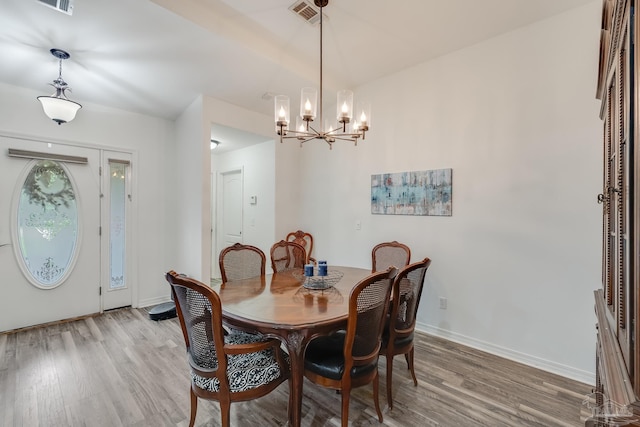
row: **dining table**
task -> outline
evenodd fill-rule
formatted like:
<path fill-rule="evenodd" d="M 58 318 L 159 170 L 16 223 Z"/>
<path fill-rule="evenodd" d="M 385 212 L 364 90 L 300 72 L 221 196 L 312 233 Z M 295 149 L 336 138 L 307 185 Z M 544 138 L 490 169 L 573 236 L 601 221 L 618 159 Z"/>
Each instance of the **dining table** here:
<path fill-rule="evenodd" d="M 280 339 L 286 347 L 290 360 L 290 373 L 291 377 L 288 407 L 289 426 L 300 427 L 301 418 L 304 372 L 304 356 L 307 345 L 314 337 L 327 334 L 346 327 L 348 316 L 348 306 L 351 289 L 361 280 L 372 272 L 367 269 L 338 266 L 328 266 L 326 281 L 321 277 L 305 277 L 302 269 L 275 273 L 242 280 L 230 281 L 211 286 L 219 295 L 222 303 L 223 321 L 229 326 L 241 330 L 258 332 L 268 337 Z"/>

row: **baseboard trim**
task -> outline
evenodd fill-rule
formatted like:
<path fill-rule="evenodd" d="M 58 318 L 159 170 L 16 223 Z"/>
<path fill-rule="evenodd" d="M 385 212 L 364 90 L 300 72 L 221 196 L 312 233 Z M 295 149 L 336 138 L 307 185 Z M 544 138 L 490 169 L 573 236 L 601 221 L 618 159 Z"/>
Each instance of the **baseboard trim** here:
<path fill-rule="evenodd" d="M 5 331 L 0 331 L 0 335 L 3 334 L 12 334 L 40 328 L 44 328 L 52 326 L 76 321 L 83 320 L 101 315 L 101 313 L 92 313 L 88 314 L 54 321 L 13 329 Z"/>
<path fill-rule="evenodd" d="M 138 306 L 138 307 L 142 308 L 152 306 L 171 301 L 170 297 L 168 296 L 163 296 L 161 297 L 157 297 L 140 300 L 139 299 Z"/>
<path fill-rule="evenodd" d="M 416 324 L 416 330 L 442 338 L 483 351 L 546 371 L 574 380 L 593 385 L 596 381 L 595 377 L 595 373 L 588 372 L 544 359 L 529 355 L 470 337 L 422 323 Z"/>

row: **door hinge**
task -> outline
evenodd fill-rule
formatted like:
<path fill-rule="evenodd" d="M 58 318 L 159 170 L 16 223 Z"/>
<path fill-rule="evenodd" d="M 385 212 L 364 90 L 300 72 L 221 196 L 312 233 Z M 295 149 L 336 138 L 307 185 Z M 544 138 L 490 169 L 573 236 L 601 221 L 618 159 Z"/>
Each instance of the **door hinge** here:
<path fill-rule="evenodd" d="M 99 290 L 99 295 L 102 295 L 102 288 L 100 285 Z"/>
<path fill-rule="evenodd" d="M 102 234 L 102 228 L 103 227 L 99 226 L 99 236 L 103 235 Z"/>
<path fill-rule="evenodd" d="M 102 176 L 102 166 L 100 166 L 99 169 L 99 176 Z"/>

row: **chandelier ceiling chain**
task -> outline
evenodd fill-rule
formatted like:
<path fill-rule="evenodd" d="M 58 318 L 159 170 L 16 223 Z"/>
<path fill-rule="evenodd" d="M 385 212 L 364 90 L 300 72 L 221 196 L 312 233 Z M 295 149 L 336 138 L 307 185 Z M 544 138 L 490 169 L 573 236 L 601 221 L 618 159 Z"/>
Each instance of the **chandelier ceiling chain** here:
<path fill-rule="evenodd" d="M 275 96 L 275 116 L 276 130 L 282 144 L 284 139 L 295 139 L 299 141 L 301 147 L 306 142 L 316 139 L 324 140 L 328 144 L 330 149 L 336 140 L 351 141 L 356 146 L 359 138 L 365 139 L 365 134 L 370 128 L 370 108 L 368 104 L 360 104 L 355 112 L 360 114 L 354 121 L 353 92 L 349 90 L 342 90 L 338 92 L 337 101 L 337 118 L 338 124 L 335 129 L 331 126 L 326 127 L 323 118 L 323 8 L 328 4 L 328 0 L 314 0 L 315 5 L 320 9 L 320 54 L 319 111 L 316 115 L 316 102 L 318 98 L 317 91 L 313 88 L 303 88 L 301 92 L 300 113 L 296 118 L 296 125 L 294 129 L 290 129 L 290 102 L 287 96 L 281 95 Z M 317 130 L 310 124 L 318 115 L 320 123 Z"/>
<path fill-rule="evenodd" d="M 45 114 L 59 125 L 66 123 L 74 119 L 77 112 L 83 106 L 79 103 L 69 100 L 66 95 L 66 91 L 71 92 L 71 89 L 62 77 L 62 61 L 70 58 L 70 54 L 63 50 L 54 48 L 49 50 L 53 56 L 57 58 L 59 62 L 59 77 L 49 84 L 54 87 L 56 91 L 50 96 L 40 96 L 36 98 L 41 102 Z"/>

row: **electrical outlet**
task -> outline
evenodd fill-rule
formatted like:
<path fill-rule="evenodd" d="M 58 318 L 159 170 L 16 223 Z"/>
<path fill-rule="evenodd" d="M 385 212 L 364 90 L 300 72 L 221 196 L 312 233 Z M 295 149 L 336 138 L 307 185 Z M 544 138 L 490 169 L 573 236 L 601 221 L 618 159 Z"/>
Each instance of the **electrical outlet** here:
<path fill-rule="evenodd" d="M 447 298 L 443 297 L 440 297 L 439 299 L 439 303 L 440 309 L 447 309 Z"/>
<path fill-rule="evenodd" d="M 355 230 L 361 230 L 361 222 L 360 220 L 356 220 L 355 225 Z"/>

